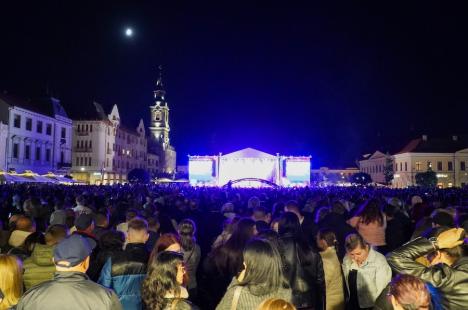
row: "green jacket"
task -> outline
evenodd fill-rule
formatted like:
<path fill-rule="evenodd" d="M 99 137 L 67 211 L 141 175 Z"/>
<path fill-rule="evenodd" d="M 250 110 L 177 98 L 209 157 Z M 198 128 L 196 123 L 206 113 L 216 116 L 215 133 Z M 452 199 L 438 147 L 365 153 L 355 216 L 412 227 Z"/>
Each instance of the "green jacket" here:
<path fill-rule="evenodd" d="M 26 289 L 29 289 L 33 286 L 48 280 L 52 280 L 54 276 L 55 270 L 55 266 L 53 262 L 53 251 L 56 245 L 48 245 L 36 244 L 34 249 L 30 257 L 25 260 L 23 265 L 24 271 L 23 279 Z"/>

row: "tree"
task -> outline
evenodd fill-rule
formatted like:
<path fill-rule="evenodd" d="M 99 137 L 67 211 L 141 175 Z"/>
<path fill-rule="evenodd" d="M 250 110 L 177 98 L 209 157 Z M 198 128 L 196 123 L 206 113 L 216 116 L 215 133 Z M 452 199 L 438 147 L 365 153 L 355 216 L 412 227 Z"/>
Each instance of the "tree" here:
<path fill-rule="evenodd" d="M 393 159 L 389 153 L 387 153 L 386 156 L 384 168 L 383 173 L 384 173 L 385 181 L 386 185 L 390 185 L 394 177 L 394 171 L 393 169 L 394 163 Z"/>
<path fill-rule="evenodd" d="M 141 183 L 146 184 L 150 182 L 150 176 L 147 170 L 138 168 L 134 168 L 136 169 L 132 169 L 128 174 L 127 179 L 130 183 Z"/>
<path fill-rule="evenodd" d="M 370 175 L 366 173 L 362 172 L 359 172 L 352 175 L 351 174 L 350 181 L 351 183 L 361 185 L 366 185 L 372 182 L 372 179 Z"/>
<path fill-rule="evenodd" d="M 415 176 L 416 184 L 419 186 L 427 188 L 433 188 L 437 186 L 438 179 L 436 173 L 431 169 L 429 169 L 425 172 L 421 172 L 416 174 Z"/>

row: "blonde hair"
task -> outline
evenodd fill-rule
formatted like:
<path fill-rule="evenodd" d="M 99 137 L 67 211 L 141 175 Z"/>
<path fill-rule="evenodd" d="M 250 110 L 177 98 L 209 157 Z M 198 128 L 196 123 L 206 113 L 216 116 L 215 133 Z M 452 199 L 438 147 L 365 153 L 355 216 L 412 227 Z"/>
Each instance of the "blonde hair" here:
<path fill-rule="evenodd" d="M 22 268 L 22 264 L 20 260 L 15 256 L 10 255 L 0 254 L 0 288 L 4 295 L 3 299 L 0 303 L 0 310 L 5 310 L 17 304 L 23 292 Z"/>
<path fill-rule="evenodd" d="M 259 306 L 256 310 L 296 310 L 296 309 L 294 305 L 282 299 L 276 298 L 272 298 L 270 299 L 264 300 Z"/>

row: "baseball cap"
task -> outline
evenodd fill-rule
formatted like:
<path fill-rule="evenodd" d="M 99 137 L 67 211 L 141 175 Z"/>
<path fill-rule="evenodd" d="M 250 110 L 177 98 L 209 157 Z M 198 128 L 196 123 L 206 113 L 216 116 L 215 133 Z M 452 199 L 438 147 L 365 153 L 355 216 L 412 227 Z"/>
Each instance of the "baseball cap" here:
<path fill-rule="evenodd" d="M 89 256 L 96 245 L 95 241 L 90 238 L 84 237 L 78 234 L 72 234 L 58 243 L 54 250 L 54 261 L 57 266 L 66 267 L 72 267 L 76 266 L 85 260 Z"/>
<path fill-rule="evenodd" d="M 84 213 L 82 213 L 75 219 L 74 224 L 77 230 L 84 230 L 88 228 L 93 222 L 93 218 L 92 215 Z"/>

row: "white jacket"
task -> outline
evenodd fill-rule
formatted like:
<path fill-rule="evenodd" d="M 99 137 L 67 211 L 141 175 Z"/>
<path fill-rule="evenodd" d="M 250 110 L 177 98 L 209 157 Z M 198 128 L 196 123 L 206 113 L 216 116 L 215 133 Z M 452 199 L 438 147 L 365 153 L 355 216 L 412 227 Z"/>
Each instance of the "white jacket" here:
<path fill-rule="evenodd" d="M 348 275 L 351 270 L 357 270 L 357 286 L 359 306 L 362 308 L 369 308 L 373 307 L 376 299 L 391 280 L 392 273 L 391 269 L 386 260 L 385 256 L 371 248 L 368 256 L 365 262 L 360 267 L 347 255 L 344 257 L 342 265 L 343 271 L 345 278 L 348 291 L 349 293 L 348 280 Z"/>

